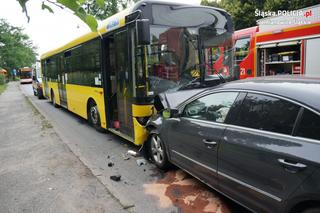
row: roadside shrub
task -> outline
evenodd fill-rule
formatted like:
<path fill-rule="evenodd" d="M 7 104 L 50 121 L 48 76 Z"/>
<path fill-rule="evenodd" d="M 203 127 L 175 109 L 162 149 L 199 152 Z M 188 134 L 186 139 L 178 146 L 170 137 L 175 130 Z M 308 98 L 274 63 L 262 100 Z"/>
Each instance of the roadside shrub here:
<path fill-rule="evenodd" d="M 5 83 L 5 76 L 1 74 L 0 75 L 0 85 L 4 85 Z"/>

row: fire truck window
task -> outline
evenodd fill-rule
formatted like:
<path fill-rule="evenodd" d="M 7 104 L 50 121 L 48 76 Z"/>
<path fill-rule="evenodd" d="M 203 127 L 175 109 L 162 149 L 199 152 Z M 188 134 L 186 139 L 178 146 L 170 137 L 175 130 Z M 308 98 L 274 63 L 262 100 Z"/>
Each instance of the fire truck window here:
<path fill-rule="evenodd" d="M 299 111 L 300 107 L 291 103 L 287 101 L 272 97 L 263 95 L 255 94 L 248 94 L 245 99 L 242 105 L 241 109 L 240 114 L 236 123 L 237 125 L 262 130 L 280 133 L 291 135 L 293 127 Z"/>
<path fill-rule="evenodd" d="M 320 116 L 310 111 L 305 109 L 303 113 L 303 116 L 298 129 L 297 132 L 297 136 L 314 139 L 320 140 L 320 131 L 319 133 L 320 125 Z"/>
<path fill-rule="evenodd" d="M 247 38 L 243 38 L 236 41 L 235 46 L 235 60 L 238 65 L 246 56 L 247 56 L 249 52 L 250 39 L 249 37 Z"/>

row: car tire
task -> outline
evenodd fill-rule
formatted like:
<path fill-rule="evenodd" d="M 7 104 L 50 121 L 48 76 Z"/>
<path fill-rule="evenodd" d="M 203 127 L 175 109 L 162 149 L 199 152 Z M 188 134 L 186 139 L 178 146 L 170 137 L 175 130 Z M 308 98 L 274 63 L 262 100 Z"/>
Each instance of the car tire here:
<path fill-rule="evenodd" d="M 93 126 L 96 130 L 100 132 L 104 132 L 104 130 L 101 126 L 100 114 L 98 108 L 97 104 L 93 101 L 90 101 L 88 108 L 88 120 L 89 124 Z"/>
<path fill-rule="evenodd" d="M 319 213 L 320 211 L 320 207 L 311 207 L 313 208 L 309 208 L 302 211 L 301 213 Z"/>
<path fill-rule="evenodd" d="M 151 132 L 149 136 L 148 145 L 147 143 L 148 153 L 152 161 L 158 168 L 162 170 L 166 170 L 170 168 L 171 166 L 171 164 L 168 159 L 167 152 L 165 144 L 160 137 L 158 133 L 154 132 L 153 133 Z"/>

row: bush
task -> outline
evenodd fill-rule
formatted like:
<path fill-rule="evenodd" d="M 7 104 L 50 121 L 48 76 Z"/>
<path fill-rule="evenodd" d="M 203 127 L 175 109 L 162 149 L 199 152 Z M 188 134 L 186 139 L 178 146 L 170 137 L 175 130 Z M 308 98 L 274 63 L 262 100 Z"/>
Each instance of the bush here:
<path fill-rule="evenodd" d="M 0 85 L 4 85 L 5 83 L 5 76 L 2 74 L 0 74 Z"/>

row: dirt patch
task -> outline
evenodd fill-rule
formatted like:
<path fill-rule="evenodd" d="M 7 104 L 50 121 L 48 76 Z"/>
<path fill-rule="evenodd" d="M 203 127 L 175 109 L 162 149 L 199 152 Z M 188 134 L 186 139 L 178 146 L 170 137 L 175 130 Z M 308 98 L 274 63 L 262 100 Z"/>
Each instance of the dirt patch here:
<path fill-rule="evenodd" d="M 41 122 L 41 128 L 42 132 L 44 130 L 53 128 L 52 124 L 41 114 L 38 110 L 31 102 L 29 98 L 25 96 L 26 101 L 31 107 L 33 114 L 33 116 L 38 116 L 40 118 Z"/>
<path fill-rule="evenodd" d="M 166 172 L 164 177 L 156 182 L 149 184 L 144 184 L 145 193 L 158 197 L 159 201 L 159 206 L 162 208 L 167 208 L 173 205 L 178 207 L 182 213 L 188 213 L 196 212 L 201 213 L 231 213 L 230 209 L 220 200 L 218 196 L 207 187 L 186 173 L 180 170 Z"/>

